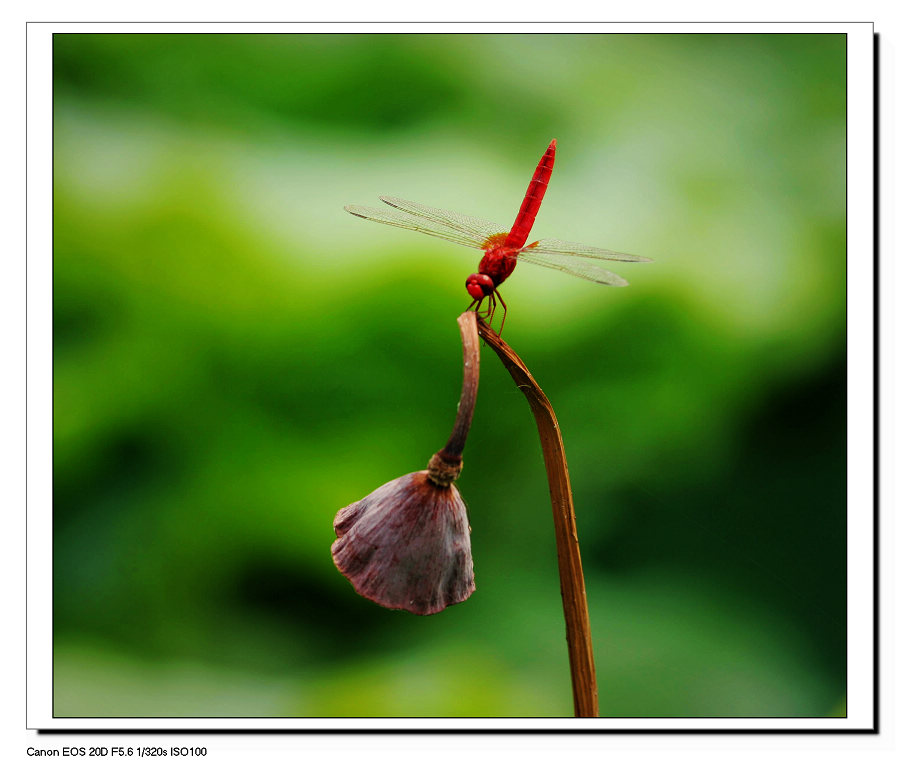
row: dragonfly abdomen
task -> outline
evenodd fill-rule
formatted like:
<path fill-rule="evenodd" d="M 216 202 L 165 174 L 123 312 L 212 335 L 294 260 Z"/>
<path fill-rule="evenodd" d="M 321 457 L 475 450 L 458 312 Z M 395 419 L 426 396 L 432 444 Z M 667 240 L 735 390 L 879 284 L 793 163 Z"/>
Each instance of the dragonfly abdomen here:
<path fill-rule="evenodd" d="M 556 142 L 554 138 L 548 147 L 537 167 L 525 195 L 515 222 L 506 240 L 506 245 L 511 248 L 521 249 L 526 242 L 540 207 L 552 173 L 555 158 Z"/>

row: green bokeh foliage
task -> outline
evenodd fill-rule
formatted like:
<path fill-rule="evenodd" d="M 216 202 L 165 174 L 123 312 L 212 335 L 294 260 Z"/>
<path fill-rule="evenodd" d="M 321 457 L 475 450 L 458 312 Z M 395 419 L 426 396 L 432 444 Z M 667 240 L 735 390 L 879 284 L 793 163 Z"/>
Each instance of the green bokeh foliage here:
<path fill-rule="evenodd" d="M 356 596 L 330 559 L 333 513 L 388 480 L 422 467 L 450 433 L 462 374 L 456 317 L 468 302 L 462 284 L 479 256 L 445 243 L 351 219 L 340 208 L 390 193 L 500 221 L 512 218 L 534 165 L 551 137 L 560 140 L 556 172 L 534 233 L 651 255 L 658 263 L 622 268 L 630 288 L 601 288 L 531 266 L 518 269 L 503 291 L 511 308 L 504 332 L 555 404 L 569 457 L 594 633 L 601 714 L 612 716 L 782 716 L 843 714 L 846 672 L 844 37 L 835 35 L 64 35 L 54 41 L 54 556 L 55 710 L 58 715 L 278 716 L 567 715 L 571 704 L 550 510 L 537 437 L 526 403 L 488 350 L 460 488 L 469 506 L 478 591 L 467 602 L 428 619 L 382 609 Z"/>

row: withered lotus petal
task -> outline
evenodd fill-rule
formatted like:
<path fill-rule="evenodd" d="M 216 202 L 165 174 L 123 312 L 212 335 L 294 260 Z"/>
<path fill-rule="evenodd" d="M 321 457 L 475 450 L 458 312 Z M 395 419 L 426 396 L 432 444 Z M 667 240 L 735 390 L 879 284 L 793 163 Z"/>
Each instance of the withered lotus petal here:
<path fill-rule="evenodd" d="M 383 485 L 361 500 L 340 510 L 333 521 L 337 539 L 332 546 L 332 555 L 336 566 L 351 582 L 359 594 L 387 608 L 405 610 L 420 615 L 430 615 L 467 599 L 475 589 L 468 518 L 465 505 L 455 486 L 441 487 L 430 482 L 425 471 L 408 474 Z"/>

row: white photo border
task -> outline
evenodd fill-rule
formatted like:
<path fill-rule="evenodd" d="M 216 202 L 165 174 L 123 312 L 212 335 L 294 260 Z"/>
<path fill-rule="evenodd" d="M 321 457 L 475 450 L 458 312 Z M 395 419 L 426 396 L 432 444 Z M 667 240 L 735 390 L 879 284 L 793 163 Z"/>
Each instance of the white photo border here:
<path fill-rule="evenodd" d="M 26 722 L 29 730 L 125 730 L 194 731 L 207 730 L 469 732 L 660 732 L 869 733 L 878 731 L 877 563 L 876 404 L 875 105 L 876 40 L 872 23 L 482 23 L 101 23 L 30 22 L 26 25 L 27 135 L 26 257 L 27 265 L 27 409 L 26 542 L 27 606 Z M 52 333 L 52 212 L 53 170 L 52 38 L 55 33 L 243 33 L 403 33 L 442 32 L 491 33 L 526 31 L 557 33 L 819 33 L 847 35 L 847 222 L 848 485 L 847 496 L 847 716 L 843 718 L 202 718 L 59 718 L 53 716 L 52 540 L 53 386 Z"/>

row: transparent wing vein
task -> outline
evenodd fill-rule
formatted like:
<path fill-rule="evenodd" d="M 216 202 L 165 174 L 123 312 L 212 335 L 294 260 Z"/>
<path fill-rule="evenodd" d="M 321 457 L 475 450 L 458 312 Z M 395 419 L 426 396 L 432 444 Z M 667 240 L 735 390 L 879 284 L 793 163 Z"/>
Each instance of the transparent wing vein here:
<path fill-rule="evenodd" d="M 427 206 L 396 197 L 380 196 L 381 201 L 395 208 L 414 216 L 423 218 L 437 225 L 443 226 L 479 239 L 483 242 L 493 235 L 507 231 L 502 225 L 496 223 L 460 213 Z"/>
<path fill-rule="evenodd" d="M 394 197 L 381 197 L 381 199 L 393 209 L 384 209 L 353 205 L 344 206 L 345 210 L 358 217 L 380 223 L 410 230 L 476 249 L 485 249 L 485 244 L 490 237 L 503 232 L 503 227 L 498 224 L 461 214 L 429 207 Z"/>
<path fill-rule="evenodd" d="M 599 259 L 626 262 L 652 262 L 652 259 L 635 255 L 608 250 L 583 244 L 551 239 L 546 239 L 527 246 L 523 252 L 548 256 L 575 257 L 589 259 Z"/>
<path fill-rule="evenodd" d="M 413 217 L 399 211 L 394 211 L 351 205 L 347 205 L 344 209 L 351 214 L 364 219 L 421 233 L 426 235 L 435 237 L 464 246 L 477 249 L 481 249 L 481 241 L 478 239 L 458 230 L 440 226 L 424 219 Z"/>
<path fill-rule="evenodd" d="M 601 284 L 612 286 L 622 286 L 629 285 L 627 281 L 618 275 L 601 267 L 597 264 L 586 259 L 571 255 L 559 256 L 550 256 L 532 251 L 523 250 L 517 257 L 521 261 L 544 267 L 558 270 L 580 278 Z"/>

